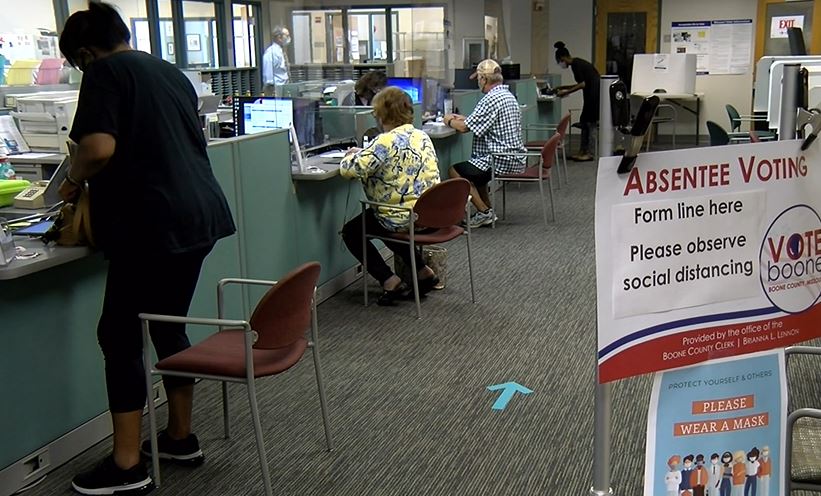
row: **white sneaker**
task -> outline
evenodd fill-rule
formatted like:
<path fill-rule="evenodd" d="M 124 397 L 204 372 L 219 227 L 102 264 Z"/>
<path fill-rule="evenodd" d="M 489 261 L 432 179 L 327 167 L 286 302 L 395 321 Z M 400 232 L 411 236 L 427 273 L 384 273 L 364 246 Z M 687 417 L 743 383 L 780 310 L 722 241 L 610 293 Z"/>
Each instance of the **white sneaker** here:
<path fill-rule="evenodd" d="M 494 212 L 492 208 L 485 212 L 477 211 L 470 219 L 470 228 L 476 228 L 488 225 L 490 225 L 498 219 Z"/>

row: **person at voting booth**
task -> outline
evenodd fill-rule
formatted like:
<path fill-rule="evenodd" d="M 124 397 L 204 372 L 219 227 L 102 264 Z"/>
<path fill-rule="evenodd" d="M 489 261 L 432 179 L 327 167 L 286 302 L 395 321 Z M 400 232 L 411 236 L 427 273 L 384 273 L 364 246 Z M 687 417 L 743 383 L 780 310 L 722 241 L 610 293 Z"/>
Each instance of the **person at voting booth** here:
<path fill-rule="evenodd" d="M 370 106 L 376 94 L 384 88 L 387 84 L 387 77 L 384 71 L 373 70 L 367 72 L 359 78 L 355 84 L 353 93 L 349 94 L 342 104 L 348 106 L 354 105 L 359 106 Z"/>
<path fill-rule="evenodd" d="M 125 491 L 148 492 L 154 485 L 141 458 L 141 419 L 147 396 L 142 356 L 143 344 L 139 312 L 186 316 L 204 260 L 216 242 L 236 231 L 224 194 L 213 175 L 197 113 L 197 97 L 188 79 L 173 65 L 157 57 L 129 48 L 130 32 L 115 9 L 108 4 L 91 1 L 88 10 L 78 11 L 67 19 L 58 46 L 70 64 L 84 72 L 70 138 L 78 144 L 66 179 L 60 186 L 60 194 L 67 202 L 76 198 L 83 184 L 88 183 L 91 221 L 96 243 L 108 260 L 108 273 L 97 334 L 104 358 L 107 393 L 113 424 L 113 453 L 92 470 L 75 476 L 72 488 L 82 494 L 118 494 Z M 193 380 L 167 377 L 163 380 L 169 402 L 169 422 L 158 443 L 162 458 L 197 463 L 203 459 L 196 436 L 191 433 Z M 183 324 L 152 325 L 152 341 L 160 359 L 190 347 Z"/>
<path fill-rule="evenodd" d="M 581 141 L 579 153 L 569 158 L 578 161 L 588 161 L 593 159 L 591 152 L 591 135 L 599 119 L 599 102 L 600 98 L 599 91 L 600 75 L 594 66 L 589 62 L 580 58 L 571 56 L 569 51 L 563 42 L 559 41 L 554 44 L 556 61 L 563 69 L 570 68 L 576 81 L 576 85 L 566 85 L 558 87 L 556 95 L 562 98 L 582 89 L 583 97 L 583 108 L 579 120 L 581 128 Z"/>
<path fill-rule="evenodd" d="M 375 119 L 383 132 L 364 149 L 351 149 L 341 162 L 340 174 L 345 178 L 361 180 L 368 200 L 385 204 L 407 207 L 412 207 L 424 192 L 440 182 L 437 156 L 429 135 L 413 126 L 413 108 L 409 96 L 398 87 L 387 87 L 376 95 L 373 102 Z M 368 233 L 386 235 L 395 232 L 407 231 L 409 227 L 409 211 L 375 206 L 368 209 L 345 224 L 342 230 L 342 237 L 351 254 L 359 261 L 363 262 L 362 223 L 366 224 Z M 367 272 L 380 282 L 384 292 L 377 301 L 378 305 L 391 306 L 397 300 L 413 295 L 411 290 L 387 265 L 371 239 L 367 243 Z M 439 283 L 439 279 L 430 267 L 426 265 L 419 253 L 415 253 L 420 295 L 428 293 Z M 397 256 L 402 258 L 407 268 L 411 266 L 410 252 L 407 244 L 384 241 L 385 245 Z"/>

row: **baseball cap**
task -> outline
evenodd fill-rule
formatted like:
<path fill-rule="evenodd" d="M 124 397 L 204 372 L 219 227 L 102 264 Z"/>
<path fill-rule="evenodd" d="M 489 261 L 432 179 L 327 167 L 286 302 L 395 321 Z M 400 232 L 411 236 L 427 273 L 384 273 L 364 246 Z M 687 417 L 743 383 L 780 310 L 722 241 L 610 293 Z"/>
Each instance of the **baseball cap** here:
<path fill-rule="evenodd" d="M 469 77 L 471 79 L 476 79 L 478 76 L 480 74 L 485 76 L 498 73 L 500 75 L 502 71 L 501 68 L 497 62 L 491 59 L 485 59 L 478 64 L 476 71 L 472 73 Z"/>

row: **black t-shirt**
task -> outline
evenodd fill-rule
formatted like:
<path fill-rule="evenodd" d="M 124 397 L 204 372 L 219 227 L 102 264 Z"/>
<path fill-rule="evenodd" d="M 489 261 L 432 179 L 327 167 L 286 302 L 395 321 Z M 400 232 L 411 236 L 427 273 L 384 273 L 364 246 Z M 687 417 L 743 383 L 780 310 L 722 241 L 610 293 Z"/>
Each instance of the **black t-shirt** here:
<path fill-rule="evenodd" d="M 146 253 L 182 253 L 209 246 L 219 239 L 235 232 L 235 226 L 225 197 L 213 174 L 206 150 L 206 143 L 198 118 L 197 97 L 189 80 L 175 66 L 141 51 L 123 51 L 93 62 L 83 74 L 77 109 L 70 136 L 77 143 L 87 134 L 104 133 L 114 136 L 117 148 L 107 165 L 89 181 L 91 223 L 97 244 L 109 256 Z"/>
<path fill-rule="evenodd" d="M 599 92 L 600 76 L 597 70 L 590 62 L 575 57 L 570 64 L 576 83 L 584 82 L 583 94 L 584 102 L 582 114 L 580 120 L 586 122 L 597 122 L 599 115 Z"/>

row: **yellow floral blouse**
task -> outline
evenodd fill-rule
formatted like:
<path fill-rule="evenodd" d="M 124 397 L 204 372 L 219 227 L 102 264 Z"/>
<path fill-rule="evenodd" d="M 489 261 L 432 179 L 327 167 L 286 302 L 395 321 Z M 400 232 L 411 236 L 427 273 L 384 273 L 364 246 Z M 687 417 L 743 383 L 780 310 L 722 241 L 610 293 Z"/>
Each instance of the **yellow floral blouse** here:
<path fill-rule="evenodd" d="M 407 124 L 381 134 L 372 141 L 367 148 L 344 158 L 341 163 L 340 173 L 343 177 L 360 179 L 363 183 L 366 197 L 371 201 L 400 206 L 413 206 L 421 194 L 426 190 L 440 182 L 437 156 L 430 138 L 426 133 Z M 391 231 L 403 231 L 408 229 L 409 219 L 409 212 L 381 207 L 376 209 L 376 216 L 382 226 Z"/>

